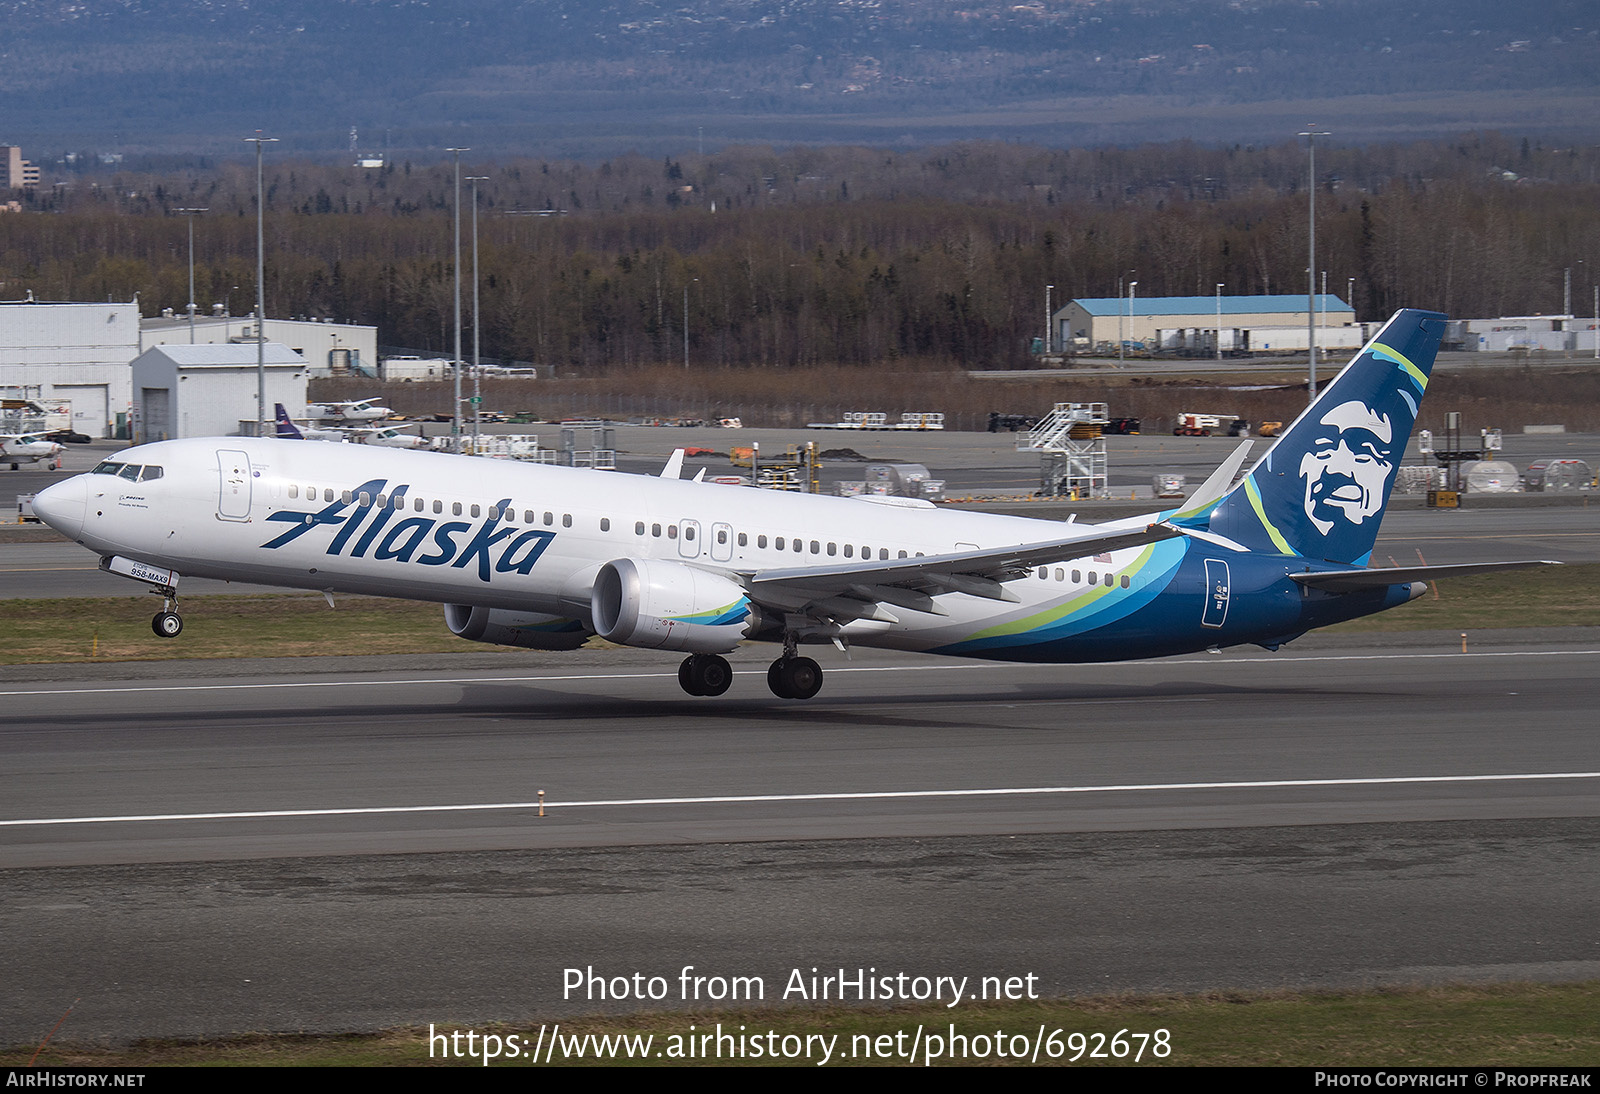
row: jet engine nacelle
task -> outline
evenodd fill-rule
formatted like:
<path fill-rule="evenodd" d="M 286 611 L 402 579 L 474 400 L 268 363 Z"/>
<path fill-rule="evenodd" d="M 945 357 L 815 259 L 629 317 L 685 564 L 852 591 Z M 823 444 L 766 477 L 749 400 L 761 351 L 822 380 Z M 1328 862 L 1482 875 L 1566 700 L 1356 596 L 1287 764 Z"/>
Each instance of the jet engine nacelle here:
<path fill-rule="evenodd" d="M 739 584 L 725 577 L 676 562 L 627 558 L 610 561 L 600 568 L 590 594 L 595 631 L 605 640 L 632 646 L 698 653 L 724 653 L 732 650 L 755 628 L 758 613 Z"/>
<path fill-rule="evenodd" d="M 447 626 L 456 636 L 473 641 L 541 650 L 569 650 L 580 647 L 593 633 L 580 621 L 553 615 L 446 603 L 444 607 Z"/>

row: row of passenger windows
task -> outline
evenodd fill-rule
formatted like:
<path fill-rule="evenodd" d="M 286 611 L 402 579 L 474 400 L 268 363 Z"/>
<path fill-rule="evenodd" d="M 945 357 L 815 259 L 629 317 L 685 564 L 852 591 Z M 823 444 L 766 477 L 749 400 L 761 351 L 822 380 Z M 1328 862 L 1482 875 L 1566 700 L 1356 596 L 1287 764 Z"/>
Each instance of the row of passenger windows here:
<path fill-rule="evenodd" d="M 405 509 L 408 496 L 403 494 L 373 496 L 365 492 L 342 491 L 339 496 L 342 503 Z M 801 537 L 775 536 L 770 539 L 773 550 L 806 553 L 808 543 Z M 480 503 L 449 502 L 450 515 L 478 518 L 486 514 Z M 539 512 L 527 508 L 522 511 L 523 524 L 553 526 L 557 515 L 551 511 Z M 420 497 L 409 498 L 413 512 L 443 514 L 446 503 L 438 499 L 428 502 Z M 839 557 L 841 546 L 834 541 L 809 540 L 809 554 Z M 655 522 L 649 525 L 649 535 L 654 538 L 679 539 L 680 525 Z M 874 550 L 871 546 L 846 543 L 842 547 L 843 558 L 873 560 Z M 109 461 L 94 468 L 97 473 L 118 473 L 137 480 L 138 466 L 113 464 Z M 516 523 L 517 512 L 512 506 L 503 511 L 495 506 L 487 506 L 486 513 L 489 519 Z M 1118 575 L 1088 571 L 1088 584 L 1111 586 L 1118 583 Z M 694 542 L 698 526 L 688 521 L 681 528 L 685 542 Z M 720 527 L 715 530 L 718 546 L 727 545 L 730 530 Z M 768 549 L 769 535 L 759 533 L 755 538 L 757 549 Z M 319 488 L 307 485 L 304 490 L 306 500 L 317 501 Z M 321 500 L 332 503 L 336 492 L 331 488 L 320 488 Z M 891 560 L 890 549 L 880 547 L 876 549 L 877 561 Z M 749 533 L 738 532 L 737 543 L 741 548 L 750 546 Z M 637 521 L 633 530 L 637 536 L 646 536 L 647 522 Z M 1060 582 L 1067 580 L 1066 568 L 1056 567 L 1053 580 Z M 1040 580 L 1051 580 L 1051 566 L 1043 566 L 1038 569 Z M 570 513 L 562 513 L 561 527 L 572 528 L 574 519 Z M 1072 584 L 1082 583 L 1082 571 L 1070 570 Z M 601 532 L 610 531 L 611 519 L 602 517 L 599 522 Z M 301 487 L 289 485 L 288 497 L 298 498 Z M 1125 589 L 1131 586 L 1129 575 L 1120 575 L 1120 586 Z M 905 559 L 914 555 L 905 550 L 898 550 L 893 558 Z M 160 467 L 147 467 L 155 474 L 148 477 L 160 478 Z M 914 557 L 924 557 L 924 552 L 917 551 Z M 125 473 L 131 468 L 135 475 Z"/>
<path fill-rule="evenodd" d="M 374 496 L 364 491 L 360 492 L 342 491 L 338 497 L 343 504 L 356 503 L 363 507 L 375 505 L 380 508 L 406 509 L 408 500 L 412 511 L 422 513 L 429 511 L 437 515 L 445 514 L 447 503 L 436 498 L 429 503 L 425 498 L 399 494 L 389 495 L 381 493 Z M 513 506 L 502 510 L 497 506 L 485 507 L 477 503 L 468 504 L 456 501 L 448 503 L 450 515 L 477 518 L 486 515 L 492 520 L 502 520 L 512 524 L 517 523 L 517 512 Z M 527 508 L 522 511 L 522 524 L 555 526 L 557 514 L 551 511 L 541 513 Z M 304 489 L 306 501 L 317 501 L 320 488 L 307 485 Z M 321 488 L 321 500 L 330 504 L 336 498 L 333 488 Z M 561 527 L 573 527 L 572 513 L 562 513 L 560 517 Z M 300 497 L 299 485 L 290 485 L 287 490 L 288 498 L 295 499 Z M 610 531 L 610 518 L 600 518 L 600 531 Z"/>
<path fill-rule="evenodd" d="M 1090 586 L 1103 585 L 1109 587 L 1119 583 L 1121 588 L 1127 589 L 1132 585 L 1129 575 L 1120 575 L 1120 583 L 1117 575 L 1110 573 L 1100 574 L 1094 571 L 1087 571 L 1087 582 Z M 1070 581 L 1076 585 L 1082 582 L 1082 571 L 1073 568 L 1070 572 Z M 1067 580 L 1065 568 L 1057 567 L 1054 571 L 1054 581 L 1061 582 Z M 1051 567 L 1041 566 L 1038 572 L 1041 580 L 1051 580 Z"/>
<path fill-rule="evenodd" d="M 864 544 L 858 548 L 855 544 L 847 543 L 841 547 L 837 542 L 812 540 L 808 542 L 810 553 L 861 559 L 868 560 L 873 559 L 873 548 Z M 775 536 L 770 539 L 773 550 L 805 553 L 807 545 L 802 537 Z M 655 522 L 649 525 L 649 535 L 654 538 L 665 538 L 672 540 L 679 538 L 680 530 L 678 525 Z M 692 542 L 696 535 L 696 525 L 692 522 L 683 524 L 681 534 L 685 541 Z M 717 546 L 725 546 L 729 541 L 729 529 L 718 527 L 715 532 Z M 767 550 L 769 545 L 769 535 L 759 533 L 755 538 L 757 549 Z M 747 533 L 741 532 L 736 535 L 738 547 L 748 547 L 752 537 Z M 637 521 L 634 530 L 637 536 L 646 536 L 646 522 Z M 891 556 L 889 548 L 877 548 L 878 560 L 889 560 Z M 912 557 L 906 550 L 898 550 L 896 557 L 901 559 Z M 924 552 L 916 552 L 914 557 L 923 557 Z"/>

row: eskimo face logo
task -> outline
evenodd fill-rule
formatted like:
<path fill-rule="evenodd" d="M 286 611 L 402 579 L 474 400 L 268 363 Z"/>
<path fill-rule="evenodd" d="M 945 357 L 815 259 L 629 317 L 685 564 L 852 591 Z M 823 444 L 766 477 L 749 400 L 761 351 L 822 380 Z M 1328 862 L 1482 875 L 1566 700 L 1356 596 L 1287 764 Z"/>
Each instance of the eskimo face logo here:
<path fill-rule="evenodd" d="M 1339 520 L 1359 525 L 1382 509 L 1386 484 L 1394 466 L 1390 454 L 1394 434 L 1390 419 L 1356 400 L 1340 404 L 1322 416 L 1310 449 L 1301 460 L 1300 474 L 1304 482 L 1304 510 L 1308 519 L 1325 537 Z"/>

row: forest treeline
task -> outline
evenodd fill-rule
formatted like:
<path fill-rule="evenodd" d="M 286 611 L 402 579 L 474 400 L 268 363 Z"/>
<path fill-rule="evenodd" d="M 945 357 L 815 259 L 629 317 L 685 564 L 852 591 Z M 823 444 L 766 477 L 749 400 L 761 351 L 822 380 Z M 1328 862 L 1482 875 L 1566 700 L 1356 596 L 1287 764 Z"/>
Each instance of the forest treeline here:
<path fill-rule="evenodd" d="M 913 152 L 860 148 L 733 148 L 660 160 L 629 156 L 592 164 L 530 160 L 460 166 L 463 179 L 477 175 L 483 353 L 488 357 L 556 365 L 565 375 L 682 361 L 701 366 L 744 367 L 925 362 L 974 368 L 1018 368 L 1045 327 L 1045 286 L 1058 306 L 1073 297 L 1110 296 L 1134 279 L 1140 296 L 1305 292 L 1308 172 L 1304 145 L 1206 147 L 1187 142 L 1126 149 L 1052 149 L 1010 144 L 964 144 Z M 1574 310 L 1587 314 L 1600 260 L 1600 151 L 1481 134 L 1452 141 L 1318 149 L 1317 264 L 1333 294 L 1352 297 L 1363 321 L 1412 305 L 1467 317 L 1558 312 L 1563 305 L 1564 271 L 1571 269 Z M 249 162 L 82 175 L 23 196 L 21 213 L 0 214 L 0 298 L 57 300 L 139 299 L 145 315 L 188 303 L 188 228 L 193 219 L 197 305 L 246 313 L 255 294 L 255 165 Z M 381 343 L 447 355 L 453 340 L 453 171 L 450 162 L 365 169 L 270 161 L 266 164 L 266 307 L 272 316 L 317 316 L 378 326 Z M 462 182 L 464 302 L 470 324 L 470 183 Z"/>

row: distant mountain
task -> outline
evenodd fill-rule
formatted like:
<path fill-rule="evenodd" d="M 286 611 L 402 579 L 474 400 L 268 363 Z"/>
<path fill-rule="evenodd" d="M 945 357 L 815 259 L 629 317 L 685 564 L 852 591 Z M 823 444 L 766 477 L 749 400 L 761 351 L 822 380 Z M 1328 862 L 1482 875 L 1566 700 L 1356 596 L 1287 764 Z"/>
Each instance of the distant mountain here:
<path fill-rule="evenodd" d="M 1378 0 L 736 0 L 0 0 L 0 82 L 7 128 L 0 135 L 43 164 L 66 150 L 235 155 L 241 138 L 257 128 L 285 139 L 284 152 L 331 157 L 347 150 L 353 125 L 362 149 L 433 154 L 446 145 L 470 145 L 480 153 L 602 154 L 629 147 L 655 153 L 705 141 L 912 143 L 970 137 L 1012 137 L 1056 143 L 1135 142 L 1186 136 L 1215 141 L 1278 139 L 1313 120 L 1350 138 L 1420 135 L 1476 128 L 1594 136 L 1600 100 L 1600 9 L 1590 0 L 1515 5 L 1492 0 L 1397 4 Z"/>

